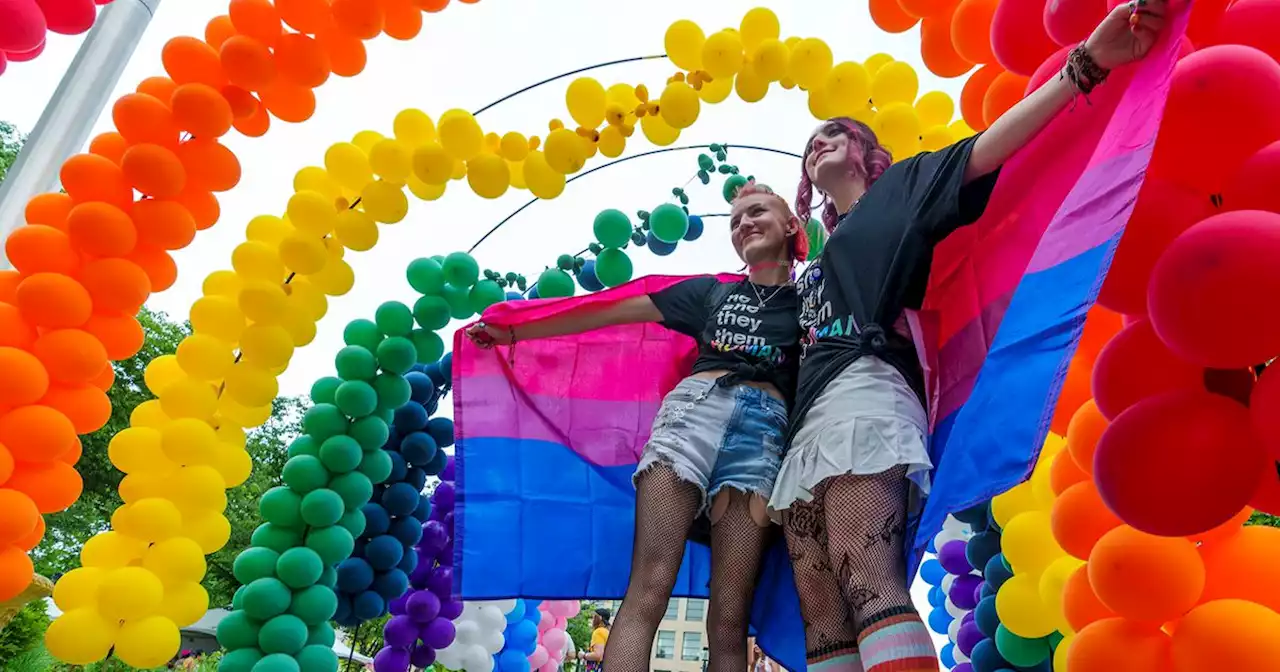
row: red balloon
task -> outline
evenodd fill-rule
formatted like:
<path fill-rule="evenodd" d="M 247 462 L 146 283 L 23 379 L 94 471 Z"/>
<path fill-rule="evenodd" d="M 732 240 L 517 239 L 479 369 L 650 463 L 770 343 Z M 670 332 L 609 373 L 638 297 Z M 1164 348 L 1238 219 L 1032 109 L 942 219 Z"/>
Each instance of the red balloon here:
<path fill-rule="evenodd" d="M 1137 202 L 1126 226 L 1097 301 L 1101 304 L 1121 313 L 1132 315 L 1145 315 L 1147 290 L 1151 273 L 1157 261 L 1172 241 L 1198 221 L 1212 214 L 1212 204 L 1205 195 L 1158 178 L 1148 177 L 1139 194 Z"/>
<path fill-rule="evenodd" d="M 91 28 L 96 18 L 96 6 L 92 0 L 36 0 L 46 19 L 49 31 L 66 35 L 78 35 Z"/>
<path fill-rule="evenodd" d="M 46 43 L 43 37 L 33 49 L 19 52 L 15 51 L 9 51 L 6 55 L 10 62 L 27 62 L 33 60 L 41 54 L 44 50 Z"/>
<path fill-rule="evenodd" d="M 1280 214 L 1260 211 L 1237 211 L 1215 215 L 1191 227 L 1171 244 L 1154 267 L 1148 291 L 1148 310 L 1154 330 L 1175 354 L 1203 366 L 1222 369 L 1240 369 L 1264 362 L 1280 354 L 1280 311 L 1269 310 L 1280 291 Z"/>
<path fill-rule="evenodd" d="M 1123 411 L 1144 399 L 1170 391 L 1187 389 L 1200 390 L 1205 389 L 1203 368 L 1182 360 L 1169 351 L 1156 335 L 1149 322 L 1144 320 L 1127 327 L 1118 334 L 1103 348 L 1096 361 L 1092 377 L 1092 391 L 1099 410 L 1108 420 L 1115 420 Z"/>
<path fill-rule="evenodd" d="M 1280 460 L 1280 366 L 1273 366 L 1264 371 L 1255 385 L 1250 395 L 1249 406 L 1254 432 L 1258 438 L 1269 451 L 1273 459 Z"/>
<path fill-rule="evenodd" d="M 1043 22 L 1047 35 L 1059 45 L 1073 46 L 1089 37 L 1108 12 L 1108 4 L 1106 0 L 1048 0 L 1044 7 Z"/>
<path fill-rule="evenodd" d="M 1120 414 L 1101 436 L 1094 459 L 1094 477 L 1104 501 L 1126 524 L 1149 534 L 1164 536 L 1188 536 L 1205 532 L 1226 522 L 1246 505 L 1257 488 L 1267 461 L 1265 451 L 1251 431 L 1248 409 L 1233 400 L 1201 390 L 1181 390 L 1146 399 Z"/>
<path fill-rule="evenodd" d="M 1280 5 L 1272 0 L 1238 0 L 1222 15 L 1211 43 L 1218 44 L 1240 44 L 1250 46 L 1266 52 L 1274 59 L 1280 60 Z"/>
<path fill-rule="evenodd" d="M 1045 0 L 1001 0 L 996 10 L 992 24 L 991 35 L 992 50 L 999 64 L 1009 71 L 1029 78 L 1041 63 L 1060 47 L 1046 34 L 1044 26 Z"/>
<path fill-rule="evenodd" d="M 43 43 L 47 29 L 46 20 L 38 5 L 32 0 L 0 0 L 0 17 L 4 17 L 0 24 L 0 51 L 9 52 L 10 56 L 35 49 Z"/>
<path fill-rule="evenodd" d="M 1223 192 L 1223 209 L 1228 210 L 1263 210 L 1280 213 L 1280 191 L 1277 187 L 1280 183 L 1280 140 L 1264 147 L 1243 163 L 1232 179 L 1228 182 Z"/>
<path fill-rule="evenodd" d="M 8 59 L 3 51 L 0 51 L 0 75 L 3 75 L 7 68 Z"/>

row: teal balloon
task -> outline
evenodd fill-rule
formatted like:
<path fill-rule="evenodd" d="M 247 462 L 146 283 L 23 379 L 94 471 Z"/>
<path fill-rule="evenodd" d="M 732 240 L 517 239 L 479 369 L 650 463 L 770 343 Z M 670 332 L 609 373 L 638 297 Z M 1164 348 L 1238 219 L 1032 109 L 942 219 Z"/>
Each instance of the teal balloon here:
<path fill-rule="evenodd" d="M 390 426 L 394 419 L 394 409 L 388 408 L 383 408 L 380 406 L 376 414 L 380 418 L 384 420 L 384 422 Z"/>
<path fill-rule="evenodd" d="M 291 442 L 287 452 L 289 458 L 299 455 L 307 455 L 318 456 L 319 444 L 309 434 L 301 434 Z"/>
<path fill-rule="evenodd" d="M 241 586 L 233 593 L 232 602 L 232 610 L 243 610 L 243 597 L 246 590 L 246 586 Z"/>
<path fill-rule="evenodd" d="M 633 230 L 631 222 L 626 214 L 616 209 L 606 209 L 597 215 L 593 223 L 593 231 L 600 244 L 607 248 L 620 248 L 629 242 Z"/>
<path fill-rule="evenodd" d="M 290 605 L 293 593 L 285 583 L 275 577 L 264 577 L 256 580 L 246 585 L 243 600 L 244 612 L 253 619 L 259 621 L 266 621 L 287 611 Z"/>
<path fill-rule="evenodd" d="M 299 663 L 292 656 L 282 653 L 276 653 L 264 657 L 253 667 L 251 672 L 301 672 L 302 670 Z"/>
<path fill-rule="evenodd" d="M 688 216 L 681 207 L 668 203 L 659 206 L 652 211 L 649 222 L 654 237 L 666 243 L 676 243 L 682 240 L 689 227 Z"/>
<path fill-rule="evenodd" d="M 406 271 L 406 275 L 409 285 L 417 292 L 424 295 L 439 295 L 444 282 L 444 274 L 440 263 L 434 259 L 420 258 L 410 263 Z"/>
<path fill-rule="evenodd" d="M 303 499 L 300 510 L 304 522 L 309 526 L 315 528 L 336 525 L 340 520 L 345 511 L 345 505 L 340 495 L 329 488 L 321 488 L 309 492 Z"/>
<path fill-rule="evenodd" d="M 452 318 L 461 320 L 469 318 L 474 314 L 470 307 L 470 291 L 469 287 L 457 286 L 447 282 L 441 294 L 450 307 L 451 315 Z"/>
<path fill-rule="evenodd" d="M 342 383 L 337 390 L 334 397 L 334 405 L 346 415 L 355 418 L 361 418 L 369 415 L 376 410 L 378 401 L 376 392 L 370 384 L 362 380 L 350 380 Z M 388 339 L 385 343 L 393 339 Z"/>
<path fill-rule="evenodd" d="M 307 646 L 297 654 L 296 659 L 301 669 L 306 671 L 327 672 L 335 671 L 339 662 L 338 657 L 331 647 L 313 646 Z"/>
<path fill-rule="evenodd" d="M 359 471 L 355 471 L 340 475 L 333 478 L 328 487 L 339 495 L 342 500 L 346 511 L 357 510 L 369 501 L 372 496 L 373 488 L 373 483 L 367 475 Z M 374 453 L 381 453 L 385 455 L 385 451 L 379 450 L 364 454 L 367 456 Z"/>
<path fill-rule="evenodd" d="M 1051 654 L 1051 649 L 1048 638 L 1027 639 L 1014 634 L 1002 624 L 997 627 L 995 642 L 997 650 L 1005 660 L 1017 667 L 1031 667 L 1039 664 L 1047 659 Z"/>
<path fill-rule="evenodd" d="M 246 585 L 260 578 L 273 577 L 279 553 L 268 548 L 250 547 L 241 552 L 233 561 L 232 574 L 242 584 Z"/>
<path fill-rule="evenodd" d="M 558 298 L 574 296 L 575 284 L 571 276 L 558 268 L 551 268 L 542 272 L 537 282 L 538 298 Z"/>
<path fill-rule="evenodd" d="M 739 174 L 731 175 L 725 180 L 722 191 L 722 195 L 727 203 L 732 203 L 736 197 L 739 189 L 747 184 L 748 181 L 746 177 Z"/>
<path fill-rule="evenodd" d="M 295 593 L 288 611 L 302 620 L 307 626 L 313 626 L 326 621 L 333 617 L 337 607 L 337 597 L 333 590 L 320 585 L 313 585 Z"/>
<path fill-rule="evenodd" d="M 485 279 L 478 282 L 471 289 L 469 295 L 470 308 L 474 314 L 481 314 L 490 306 L 505 300 L 505 291 L 493 280 Z"/>
<path fill-rule="evenodd" d="M 319 443 L 332 436 L 346 434 L 350 423 L 347 417 L 333 404 L 316 404 L 304 413 L 303 422 L 303 430 Z"/>
<path fill-rule="evenodd" d="M 365 319 L 356 319 L 348 323 L 343 332 L 343 340 L 346 345 L 362 347 L 369 350 L 374 349 L 384 336 L 375 323 Z"/>
<path fill-rule="evenodd" d="M 625 251 L 618 249 L 606 249 L 597 256 L 595 270 L 597 278 L 607 287 L 615 287 L 630 281 L 633 273 L 632 263 Z"/>
<path fill-rule="evenodd" d="M 258 637 L 261 623 L 253 620 L 244 611 L 232 611 L 219 622 L 216 629 L 216 637 L 222 648 L 229 650 L 256 648 L 258 644 Z"/>
<path fill-rule="evenodd" d="M 331 589 L 335 589 L 337 580 L 337 576 L 336 567 L 330 565 L 326 565 L 317 584 Z"/>
<path fill-rule="evenodd" d="M 343 381 L 338 378 L 330 376 L 318 379 L 313 385 L 310 391 L 310 397 L 314 403 L 333 403 L 336 391 Z"/>
<path fill-rule="evenodd" d="M 823 249 L 825 245 L 827 234 L 822 223 L 815 219 L 811 218 L 805 227 L 805 231 L 809 246 L 808 260 L 816 259 Z"/>
<path fill-rule="evenodd" d="M 282 553 L 287 550 L 303 543 L 302 527 L 286 527 L 268 522 L 258 526 L 251 535 L 250 543 L 254 546 L 270 549 L 278 553 Z"/>
<path fill-rule="evenodd" d="M 436 332 L 423 329 L 415 329 L 411 335 L 418 356 L 417 364 L 428 364 L 439 360 L 444 351 L 444 342 Z"/>
<path fill-rule="evenodd" d="M 349 531 L 343 527 L 335 525 L 311 530 L 307 533 L 305 543 L 307 547 L 317 552 L 326 564 L 336 564 L 349 557 L 354 548 L 354 538 Z"/>
<path fill-rule="evenodd" d="M 330 473 L 319 458 L 305 455 L 288 459 L 282 470 L 282 479 L 287 486 L 299 494 L 304 495 L 318 488 L 324 487 L 330 479 Z"/>
<path fill-rule="evenodd" d="M 400 375 L 408 373 L 417 360 L 417 354 L 415 346 L 410 338 L 403 336 L 393 336 L 383 341 L 376 350 L 376 358 L 382 371 Z M 408 335 L 412 333 L 413 329 L 409 329 Z"/>
<path fill-rule="evenodd" d="M 250 648 L 243 648 L 225 652 L 218 666 L 218 672 L 252 672 L 254 665 L 263 657 L 261 652 L 256 647 L 256 637 L 255 646 Z"/>
<path fill-rule="evenodd" d="M 389 438 L 389 427 L 385 421 L 375 415 L 370 415 L 351 422 L 348 431 L 348 435 L 355 439 L 364 451 L 379 450 Z"/>
<path fill-rule="evenodd" d="M 292 589 L 299 590 L 313 586 L 319 579 L 325 566 L 317 553 L 310 549 L 303 547 L 289 549 L 282 554 L 277 562 L 276 574 L 279 580 Z M 315 492 L 308 496 L 315 496 Z"/>
<path fill-rule="evenodd" d="M 363 451 L 359 443 L 353 438 L 347 435 L 332 436 L 324 442 L 320 448 L 319 459 L 326 469 L 333 474 L 342 474 L 352 471 L 357 468 L 363 456 Z"/>
<path fill-rule="evenodd" d="M 433 295 L 420 297 L 415 303 L 413 311 L 415 320 L 421 328 L 431 331 L 437 331 L 447 326 L 451 318 L 451 310 L 449 304 L 440 296 Z"/>
<path fill-rule="evenodd" d="M 264 520 L 272 524 L 287 527 L 298 527 L 302 522 L 300 510 L 302 499 L 301 495 L 287 487 L 277 486 L 265 492 L 259 501 L 259 510 Z"/>
<path fill-rule="evenodd" d="M 328 647 L 332 647 L 336 639 L 336 634 L 333 628 L 329 623 L 325 622 L 310 627 L 307 641 L 307 645 L 319 645 Z"/>
<path fill-rule="evenodd" d="M 366 453 L 359 467 L 359 471 L 368 477 L 368 479 L 374 483 L 383 483 L 389 476 L 393 467 L 392 459 L 384 451 L 378 450 Z"/>
<path fill-rule="evenodd" d="M 305 646 L 308 633 L 307 625 L 299 617 L 289 614 L 282 614 L 271 619 L 263 624 L 259 631 L 258 642 L 258 648 L 267 654 L 276 653 L 283 653 L 291 656 L 295 654 Z"/>
<path fill-rule="evenodd" d="M 412 312 L 406 304 L 396 301 L 388 301 L 379 306 L 375 312 L 375 321 L 378 328 L 382 333 L 388 336 L 406 336 L 412 330 L 414 322 Z"/>
<path fill-rule="evenodd" d="M 406 379 L 400 374 L 391 372 L 385 372 L 380 374 L 374 379 L 373 387 L 377 392 L 379 409 L 396 409 L 408 402 L 412 393 L 412 387 Z"/>
<path fill-rule="evenodd" d="M 343 527 L 349 531 L 355 538 L 359 538 L 365 531 L 367 524 L 366 517 L 361 509 L 348 506 L 347 514 L 346 512 L 338 523 Z"/>
<path fill-rule="evenodd" d="M 469 288 L 475 284 L 479 276 L 479 265 L 471 255 L 463 252 L 454 252 L 447 256 L 443 265 L 444 278 L 447 283 L 458 287 Z"/>
<path fill-rule="evenodd" d="M 335 356 L 335 367 L 339 376 L 344 380 L 370 380 L 377 374 L 377 362 L 372 350 L 363 346 L 348 346 L 341 349 Z"/>

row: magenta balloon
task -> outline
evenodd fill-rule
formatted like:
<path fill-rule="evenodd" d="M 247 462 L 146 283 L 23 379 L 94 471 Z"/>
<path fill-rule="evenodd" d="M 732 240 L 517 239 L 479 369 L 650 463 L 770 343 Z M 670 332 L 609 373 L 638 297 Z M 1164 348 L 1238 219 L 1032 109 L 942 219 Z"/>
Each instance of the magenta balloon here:
<path fill-rule="evenodd" d="M 77 35 L 85 32 L 91 28 L 96 18 L 96 8 L 94 0 L 36 0 L 42 11 L 47 23 L 48 30 L 52 32 L 67 35 Z"/>
<path fill-rule="evenodd" d="M 0 0 L 0 34 L 0 51 L 8 52 L 11 60 L 20 60 L 14 55 L 31 51 L 42 45 L 48 29 L 44 14 L 34 0 Z"/>
<path fill-rule="evenodd" d="M 956 575 L 966 575 L 973 569 L 965 556 L 966 542 L 957 540 L 953 540 L 944 545 L 938 552 L 938 561 L 949 574 Z"/>

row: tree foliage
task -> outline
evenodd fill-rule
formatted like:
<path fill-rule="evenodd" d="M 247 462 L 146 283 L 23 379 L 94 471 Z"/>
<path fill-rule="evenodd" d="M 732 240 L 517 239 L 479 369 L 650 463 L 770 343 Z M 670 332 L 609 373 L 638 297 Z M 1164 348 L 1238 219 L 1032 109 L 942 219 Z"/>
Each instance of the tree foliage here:
<path fill-rule="evenodd" d="M 17 669 L 12 667 L 16 659 L 39 645 L 50 622 L 50 618 L 46 612 L 44 600 L 35 600 L 24 605 L 4 628 L 0 630 L 0 669 Z"/>
<path fill-rule="evenodd" d="M 8 122 L 0 121 L 0 182 L 4 179 L 9 169 L 15 161 L 26 139 L 25 135 L 20 133 L 17 128 Z"/>

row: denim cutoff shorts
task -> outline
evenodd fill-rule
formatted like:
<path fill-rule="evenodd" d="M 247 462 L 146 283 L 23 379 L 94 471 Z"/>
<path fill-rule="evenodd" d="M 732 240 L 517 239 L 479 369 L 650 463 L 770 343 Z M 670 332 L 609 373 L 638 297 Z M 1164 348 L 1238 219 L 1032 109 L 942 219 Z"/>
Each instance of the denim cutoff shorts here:
<path fill-rule="evenodd" d="M 697 485 L 703 497 L 703 511 L 719 491 L 727 487 L 749 494 L 758 494 L 768 500 L 782 462 L 787 421 L 786 405 L 763 390 L 746 385 L 718 386 L 713 379 L 685 378 L 664 398 L 637 468 L 635 479 L 656 463 L 668 464 L 680 479 Z"/>

